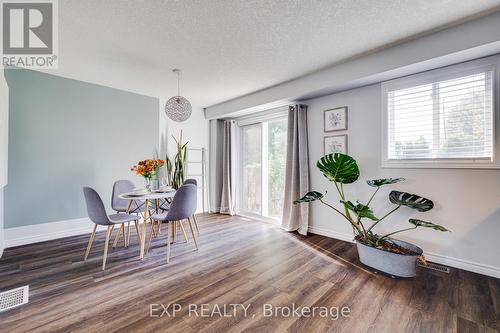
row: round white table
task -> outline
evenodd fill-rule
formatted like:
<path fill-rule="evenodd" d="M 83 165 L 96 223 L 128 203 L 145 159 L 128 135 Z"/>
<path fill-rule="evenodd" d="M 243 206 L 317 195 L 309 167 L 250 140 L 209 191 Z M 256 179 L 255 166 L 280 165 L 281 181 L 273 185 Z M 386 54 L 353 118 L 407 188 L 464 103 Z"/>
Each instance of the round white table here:
<path fill-rule="evenodd" d="M 166 199 L 173 198 L 176 192 L 174 189 L 162 190 L 157 191 L 149 192 L 139 195 L 135 192 L 131 192 L 120 194 L 119 197 L 123 199 L 129 200 L 129 204 L 127 210 L 128 214 L 133 202 L 138 201 L 144 202 L 144 221 L 142 226 L 141 241 L 140 254 L 140 258 L 143 259 L 145 251 L 146 228 L 149 212 L 148 205 L 149 201 L 154 201 L 156 206 L 155 209 L 158 214 L 159 203 L 158 205 L 159 199 Z M 138 207 L 141 205 L 137 205 Z"/>

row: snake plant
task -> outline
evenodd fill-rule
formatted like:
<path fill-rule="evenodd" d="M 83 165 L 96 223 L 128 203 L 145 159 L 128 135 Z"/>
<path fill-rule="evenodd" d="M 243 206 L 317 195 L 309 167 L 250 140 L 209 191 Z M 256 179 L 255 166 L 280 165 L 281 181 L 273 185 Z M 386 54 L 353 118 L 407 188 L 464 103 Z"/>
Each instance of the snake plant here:
<path fill-rule="evenodd" d="M 176 153 L 172 161 L 167 154 L 166 158 L 167 176 L 168 182 L 172 188 L 177 189 L 183 184 L 185 176 L 185 169 L 187 158 L 187 146 L 188 142 L 182 144 L 182 130 L 179 139 L 177 139 L 173 136 L 172 136 L 176 144 Z"/>

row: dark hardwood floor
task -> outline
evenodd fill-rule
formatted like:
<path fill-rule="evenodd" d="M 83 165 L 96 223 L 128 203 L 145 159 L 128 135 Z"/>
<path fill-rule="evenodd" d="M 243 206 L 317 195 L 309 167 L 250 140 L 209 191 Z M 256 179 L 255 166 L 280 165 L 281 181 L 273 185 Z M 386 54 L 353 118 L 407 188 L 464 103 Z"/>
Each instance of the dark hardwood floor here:
<path fill-rule="evenodd" d="M 138 259 L 139 249 L 134 233 L 129 248 L 118 247 L 110 251 L 106 271 L 100 271 L 104 234 L 99 232 L 87 263 L 82 261 L 88 235 L 67 238 L 8 249 L 0 261 L 0 290 L 30 284 L 30 304 L 0 314 L 0 332 L 262 332 L 494 332 L 500 328 L 500 280 L 454 269 L 448 274 L 419 268 L 418 277 L 413 279 L 395 279 L 373 272 L 359 263 L 354 246 L 348 243 L 316 235 L 305 237 L 284 232 L 274 226 L 244 218 L 215 215 L 199 215 L 200 224 L 199 251 L 195 251 L 192 243 L 179 242 L 173 245 L 170 264 L 166 265 L 165 234 L 155 239 L 151 251 L 142 262 Z M 288 316 L 266 317 L 263 305 L 286 306 L 350 308 L 349 317 L 316 316 Z M 178 304 L 181 309 L 174 317 L 162 316 L 162 306 L 153 305 L 153 314 L 159 317 L 151 317 L 151 304 Z M 208 304 L 208 313 L 226 304 L 226 316 L 199 317 L 203 314 L 202 304 Z M 238 307 L 234 316 L 230 304 L 249 306 L 246 317 L 242 308 Z"/>

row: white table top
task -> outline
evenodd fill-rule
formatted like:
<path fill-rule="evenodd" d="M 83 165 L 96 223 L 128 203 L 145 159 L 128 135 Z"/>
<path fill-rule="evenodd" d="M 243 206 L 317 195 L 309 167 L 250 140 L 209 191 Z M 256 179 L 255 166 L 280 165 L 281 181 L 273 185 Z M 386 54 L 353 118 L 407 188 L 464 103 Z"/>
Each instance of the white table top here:
<path fill-rule="evenodd" d="M 171 190 L 167 190 L 164 192 L 150 192 L 146 193 L 143 195 L 137 195 L 133 194 L 136 192 L 130 192 L 124 193 L 119 195 L 120 198 L 130 200 L 149 200 L 162 199 L 169 198 L 173 197 L 176 191 L 176 190 L 172 189 Z"/>

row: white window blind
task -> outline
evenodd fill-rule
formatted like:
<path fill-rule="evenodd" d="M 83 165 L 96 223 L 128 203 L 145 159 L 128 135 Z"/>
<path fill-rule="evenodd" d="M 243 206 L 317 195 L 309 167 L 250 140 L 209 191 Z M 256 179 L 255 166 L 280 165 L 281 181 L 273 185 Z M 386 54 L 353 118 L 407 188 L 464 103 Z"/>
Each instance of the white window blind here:
<path fill-rule="evenodd" d="M 449 75 L 444 79 L 435 76 L 426 82 L 412 85 L 405 84 L 404 88 L 392 87 L 388 88 L 385 95 L 387 108 L 387 160 L 448 160 L 452 159 L 483 160 L 492 160 L 494 155 L 494 100 L 494 68 L 488 67 L 473 73 Z"/>

